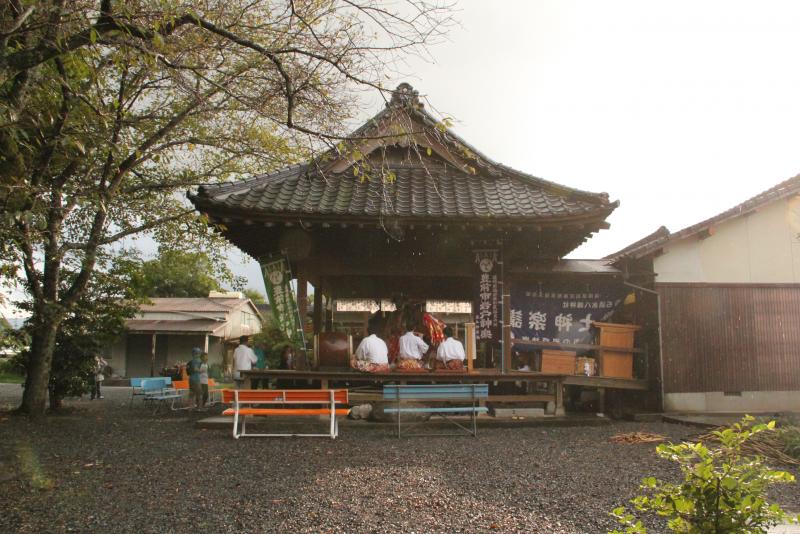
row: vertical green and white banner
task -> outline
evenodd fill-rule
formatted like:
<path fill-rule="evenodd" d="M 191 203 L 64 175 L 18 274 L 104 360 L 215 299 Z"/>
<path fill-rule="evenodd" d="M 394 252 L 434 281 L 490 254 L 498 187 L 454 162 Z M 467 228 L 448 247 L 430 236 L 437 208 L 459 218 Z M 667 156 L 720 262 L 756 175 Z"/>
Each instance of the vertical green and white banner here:
<path fill-rule="evenodd" d="M 267 295 L 276 323 L 277 328 L 281 330 L 287 338 L 297 346 L 304 347 L 304 341 L 299 322 L 299 313 L 294 294 L 290 286 L 291 278 L 291 272 L 286 257 L 279 257 L 260 261 Z"/>

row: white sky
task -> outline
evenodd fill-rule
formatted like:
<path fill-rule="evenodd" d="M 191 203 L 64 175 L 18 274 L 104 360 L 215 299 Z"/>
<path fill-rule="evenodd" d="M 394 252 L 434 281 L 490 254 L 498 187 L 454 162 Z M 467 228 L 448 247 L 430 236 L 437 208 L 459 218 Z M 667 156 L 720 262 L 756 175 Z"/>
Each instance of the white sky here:
<path fill-rule="evenodd" d="M 461 27 L 451 29 L 448 42 L 430 49 L 436 63 L 413 59 L 392 82 L 407 81 L 428 98 L 435 111 L 455 118 L 455 132 L 493 159 L 533 175 L 580 189 L 607 193 L 622 204 L 610 217 L 611 229 L 602 231 L 570 256 L 597 258 L 622 248 L 665 224 L 672 232 L 716 214 L 800 172 L 800 2 L 685 1 L 502 1 L 464 0 L 458 5 Z M 251 287 L 262 288 L 257 265 L 242 265 L 236 269 L 249 277 Z M 365 111 L 365 119 L 378 111 L 382 105 L 376 97 Z"/>
<path fill-rule="evenodd" d="M 663 224 L 673 232 L 722 211 L 800 172 L 800 2 L 686 1 L 502 1 L 463 0 L 458 7 L 461 26 L 451 29 L 448 42 L 430 49 L 436 63 L 413 59 L 392 82 L 408 81 L 429 99 L 436 111 L 455 118 L 455 132 L 491 158 L 525 172 L 572 187 L 605 192 L 622 203 L 609 219 L 612 229 L 601 232 L 570 256 L 599 258 L 644 236 Z M 235 271 L 248 277 L 250 287 L 264 290 L 258 267 L 235 253 L 231 259 Z M 378 111 L 382 105 L 376 97 L 364 112 L 365 119 Z"/>

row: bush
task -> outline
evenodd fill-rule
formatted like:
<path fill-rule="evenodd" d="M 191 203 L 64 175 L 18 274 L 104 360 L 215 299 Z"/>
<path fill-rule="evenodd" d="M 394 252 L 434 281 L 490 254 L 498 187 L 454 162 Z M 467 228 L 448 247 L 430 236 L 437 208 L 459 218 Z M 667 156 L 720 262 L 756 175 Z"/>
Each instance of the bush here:
<path fill-rule="evenodd" d="M 662 444 L 656 448 L 658 456 L 677 463 L 683 475 L 683 481 L 677 485 L 652 478 L 644 479 L 641 487 L 647 494 L 635 497 L 631 502 L 638 512 L 652 512 L 668 520 L 669 531 L 691 534 L 712 533 L 766 533 L 770 527 L 783 522 L 797 523 L 800 517 L 790 516 L 777 505 L 766 501 L 767 488 L 773 484 L 794 482 L 794 476 L 789 473 L 769 469 L 758 456 L 750 457 L 742 455 L 742 445 L 758 433 L 775 431 L 775 423 L 756 424 L 753 417 L 747 415 L 741 422 L 723 430 L 714 432 L 721 445 L 711 450 L 702 443 Z M 633 515 L 620 506 L 611 513 L 625 528 L 625 533 L 645 533 L 647 528 Z"/>
<path fill-rule="evenodd" d="M 221 364 L 216 363 L 211 365 L 210 363 L 208 371 L 209 378 L 212 378 L 218 381 L 222 381 L 224 374 L 224 370 Z"/>
<path fill-rule="evenodd" d="M 800 461 L 800 426 L 793 425 L 790 425 L 779 428 L 779 436 L 784 446 L 784 452 L 788 455 Z"/>

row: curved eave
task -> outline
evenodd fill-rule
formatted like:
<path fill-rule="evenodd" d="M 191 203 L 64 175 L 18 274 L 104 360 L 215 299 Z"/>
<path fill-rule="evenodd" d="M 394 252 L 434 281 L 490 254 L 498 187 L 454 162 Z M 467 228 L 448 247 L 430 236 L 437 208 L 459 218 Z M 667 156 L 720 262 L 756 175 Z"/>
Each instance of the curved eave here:
<path fill-rule="evenodd" d="M 388 213 L 372 215 L 335 214 L 292 212 L 273 212 L 251 209 L 244 214 L 240 208 L 235 208 L 198 195 L 188 195 L 191 201 L 198 210 L 224 222 L 236 220 L 246 224 L 261 223 L 301 222 L 307 224 L 331 222 L 357 224 L 373 224 L 377 221 L 389 219 L 400 224 L 461 224 L 480 225 L 485 224 L 508 225 L 535 225 L 588 224 L 594 222 L 601 228 L 608 228 L 605 219 L 620 205 L 618 200 L 591 211 L 575 214 L 544 216 L 496 216 L 492 215 L 480 216 L 476 215 L 436 216 L 427 217 L 419 216 L 401 216 Z"/>

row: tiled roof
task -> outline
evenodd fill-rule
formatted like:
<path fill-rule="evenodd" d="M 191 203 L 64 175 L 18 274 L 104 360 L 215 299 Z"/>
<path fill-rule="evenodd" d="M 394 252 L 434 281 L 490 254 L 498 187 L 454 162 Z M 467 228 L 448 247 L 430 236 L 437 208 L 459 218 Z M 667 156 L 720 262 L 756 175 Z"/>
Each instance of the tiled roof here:
<path fill-rule="evenodd" d="M 665 243 L 682 239 L 695 235 L 723 222 L 736 218 L 751 212 L 775 201 L 800 193 L 800 174 L 782 182 L 731 208 L 710 218 L 685 228 L 672 234 L 663 226 L 653 233 L 621 250 L 605 257 L 608 260 L 617 261 L 625 257 L 640 258 L 648 255 L 663 247 Z"/>
<path fill-rule="evenodd" d="M 389 167 L 396 177 L 393 182 L 375 178 L 367 180 L 355 175 L 351 166 L 335 172 L 320 162 L 339 158 L 332 152 L 310 164 L 298 165 L 236 183 L 203 186 L 189 199 L 202 211 L 224 210 L 234 216 L 277 216 L 363 218 L 392 216 L 402 218 L 484 218 L 529 220 L 588 218 L 604 220 L 619 204 L 609 201 L 607 194 L 577 190 L 529 175 L 493 161 L 450 131 L 442 132 L 434 117 L 427 113 L 410 86 L 402 83 L 388 106 L 353 133 L 353 137 L 369 138 L 371 131 L 392 120 L 393 113 L 402 107 L 433 145 L 449 147 L 444 157 L 435 147 L 433 156 L 415 162 L 387 159 L 381 150 L 375 150 L 367 157 L 379 159 L 380 167 Z M 467 153 L 470 172 L 452 162 Z M 384 147 L 388 151 L 401 149 L 394 147 Z"/>
<path fill-rule="evenodd" d="M 670 240 L 681 239 L 708 229 L 710 227 L 728 220 L 748 213 L 772 202 L 786 197 L 791 196 L 800 192 L 800 174 L 782 182 L 771 188 L 713 217 L 674 233 L 670 236 Z"/>
<path fill-rule="evenodd" d="M 652 251 L 653 247 L 661 244 L 669 238 L 671 232 L 664 226 L 662 226 L 654 232 L 616 252 L 606 256 L 603 258 L 613 263 L 627 257 L 636 258 L 642 256 L 641 251 Z"/>
<path fill-rule="evenodd" d="M 205 187 L 198 196 L 208 198 L 214 205 L 250 213 L 258 212 L 273 214 L 304 215 L 331 215 L 359 217 L 393 216 L 419 218 L 439 217 L 496 218 L 518 217 L 544 219 L 595 214 L 599 211 L 610 213 L 617 204 L 606 201 L 594 201 L 549 191 L 528 180 L 506 172 L 497 176 L 471 175 L 442 162 L 423 166 L 402 165 L 392 168 L 397 178 L 389 184 L 378 180 L 363 180 L 349 172 L 323 175 L 319 172 L 310 172 L 307 166 L 295 167 L 292 173 L 284 171 L 249 181 L 246 187 Z"/>

